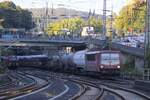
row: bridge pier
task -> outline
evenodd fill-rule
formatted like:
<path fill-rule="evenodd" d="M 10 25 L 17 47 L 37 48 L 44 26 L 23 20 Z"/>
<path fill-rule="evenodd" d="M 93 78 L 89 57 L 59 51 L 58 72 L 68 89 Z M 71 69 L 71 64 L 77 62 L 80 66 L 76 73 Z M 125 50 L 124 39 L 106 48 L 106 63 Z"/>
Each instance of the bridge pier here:
<path fill-rule="evenodd" d="M 127 63 L 131 64 L 132 62 L 132 65 L 128 65 L 134 68 L 139 72 L 142 72 L 144 68 L 144 58 L 142 57 L 135 56 L 125 53 L 122 52 L 121 55 L 122 65 L 125 67 L 124 65 Z"/>
<path fill-rule="evenodd" d="M 143 71 L 144 67 L 144 58 L 136 57 L 135 58 L 135 68 L 139 71 Z"/>

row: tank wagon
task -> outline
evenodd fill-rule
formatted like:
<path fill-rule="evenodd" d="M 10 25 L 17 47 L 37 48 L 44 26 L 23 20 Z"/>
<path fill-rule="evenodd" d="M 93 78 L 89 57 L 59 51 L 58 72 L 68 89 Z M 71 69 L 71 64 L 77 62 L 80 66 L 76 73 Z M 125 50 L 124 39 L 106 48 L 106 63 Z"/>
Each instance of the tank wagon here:
<path fill-rule="evenodd" d="M 47 67 L 49 59 L 48 58 L 46 55 L 25 55 L 23 56 L 12 56 L 2 57 L 2 60 L 5 65 L 10 69 L 13 70 L 17 68 L 18 67 L 40 67 L 38 68 L 42 67 L 41 68 Z"/>
<path fill-rule="evenodd" d="M 79 72 L 85 73 L 88 74 L 97 74 L 114 75 L 118 75 L 120 72 L 121 65 L 120 52 L 118 51 L 106 50 L 96 51 L 92 51 L 82 50 L 84 51 L 79 51 L 75 53 L 65 54 L 61 56 L 53 56 L 52 58 L 48 58 L 48 56 L 44 55 L 36 55 L 20 56 L 16 56 L 7 58 L 7 59 L 5 58 L 8 68 L 13 69 L 19 67 L 36 67 L 45 69 L 49 69 L 57 71 L 62 71 L 67 72 L 67 71 L 76 73 Z"/>

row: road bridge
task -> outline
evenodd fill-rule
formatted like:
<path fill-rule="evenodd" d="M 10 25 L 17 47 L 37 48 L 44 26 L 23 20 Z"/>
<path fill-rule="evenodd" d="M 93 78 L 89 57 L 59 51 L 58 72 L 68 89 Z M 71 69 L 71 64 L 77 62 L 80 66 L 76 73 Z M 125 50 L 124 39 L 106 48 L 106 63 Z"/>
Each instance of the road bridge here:
<path fill-rule="evenodd" d="M 92 44 L 97 46 L 98 47 L 103 48 L 107 46 L 108 42 L 104 40 L 95 39 L 91 39 L 81 40 L 83 39 L 74 40 L 68 39 L 70 40 L 65 39 L 61 40 L 62 39 L 19 39 L 11 41 L 9 41 L 1 39 L 0 42 L 0 46 L 12 46 L 16 47 L 18 46 L 27 47 L 25 46 L 30 47 L 42 47 L 46 48 L 46 47 L 50 48 L 45 50 L 50 50 L 51 48 L 68 47 L 72 47 L 75 51 L 80 50 L 81 50 L 85 49 L 88 45 Z M 125 63 L 126 58 L 127 60 L 129 55 L 130 57 L 130 55 L 135 57 L 135 65 L 141 67 L 141 65 L 145 65 L 143 64 L 144 62 L 144 49 L 142 48 L 136 48 L 123 45 L 119 44 L 115 42 L 112 42 L 110 46 L 111 46 L 111 48 L 121 51 L 123 56 L 123 58 Z"/>
<path fill-rule="evenodd" d="M 131 55 L 139 57 L 144 57 L 144 48 L 137 48 L 123 45 L 115 42 L 111 42 L 110 47 L 111 45 L 111 48 L 118 50 L 124 53 L 130 54 Z M 87 42 L 90 43 L 91 43 L 98 46 L 106 46 L 108 42 L 109 41 L 100 40 L 96 39 L 92 39 L 92 41 Z"/>
<path fill-rule="evenodd" d="M 144 48 L 138 48 L 127 46 L 120 44 L 116 43 L 112 43 L 111 46 L 113 48 L 121 51 L 125 53 L 127 53 L 131 55 L 144 58 Z"/>
<path fill-rule="evenodd" d="M 39 47 L 44 46 L 51 46 L 55 45 L 62 46 L 85 46 L 86 44 L 86 42 L 85 41 L 81 41 L 69 40 L 70 41 L 66 40 L 56 40 L 42 39 L 19 39 L 10 41 L 2 39 L 0 39 L 0 46 L 41 46 Z"/>
<path fill-rule="evenodd" d="M 80 47 L 90 45 L 88 44 L 93 44 L 100 47 L 105 47 L 107 44 L 108 43 L 104 40 L 95 39 L 81 40 L 67 40 L 63 39 L 65 40 L 57 39 L 19 39 L 10 41 L 2 39 L 0 39 L 0 46 L 30 46 L 28 47 L 32 46 L 30 47 L 34 46 L 45 47 L 60 46 L 66 47 L 68 46 L 73 47 L 77 46 L 75 47 Z M 119 50 L 124 53 L 130 54 L 131 55 L 140 57 L 144 57 L 144 49 L 142 48 L 136 48 L 123 45 L 113 42 L 112 42 L 110 46 L 112 46 L 110 47 L 118 50 Z"/>

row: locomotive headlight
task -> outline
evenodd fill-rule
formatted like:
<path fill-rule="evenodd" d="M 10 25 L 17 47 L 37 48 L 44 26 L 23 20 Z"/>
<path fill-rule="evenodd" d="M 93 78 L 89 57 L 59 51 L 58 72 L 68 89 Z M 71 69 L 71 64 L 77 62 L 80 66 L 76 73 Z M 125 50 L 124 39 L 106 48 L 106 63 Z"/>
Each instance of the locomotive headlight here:
<path fill-rule="evenodd" d="M 104 66 L 100 66 L 100 68 L 104 68 Z"/>
<path fill-rule="evenodd" d="M 117 66 L 118 70 L 120 67 L 121 66 Z"/>

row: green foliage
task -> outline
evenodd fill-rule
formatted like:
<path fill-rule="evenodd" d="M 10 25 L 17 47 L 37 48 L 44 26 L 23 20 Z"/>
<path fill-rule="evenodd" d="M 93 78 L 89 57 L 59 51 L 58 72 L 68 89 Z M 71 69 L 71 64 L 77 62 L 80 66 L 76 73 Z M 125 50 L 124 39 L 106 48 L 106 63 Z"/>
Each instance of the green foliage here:
<path fill-rule="evenodd" d="M 81 18 L 77 17 L 75 18 L 65 19 L 52 23 L 50 23 L 47 30 L 49 34 L 49 35 L 60 34 L 64 34 L 60 32 L 64 29 L 67 29 L 72 33 L 80 34 L 81 32 L 82 27 L 85 26 L 89 26 L 89 24 L 92 28 L 93 26 L 95 30 L 95 33 L 99 33 L 102 32 L 102 21 L 100 20 L 95 19 L 97 18 L 92 17 L 88 20 L 86 21 Z"/>
<path fill-rule="evenodd" d="M 59 34 L 63 29 L 67 29 L 71 31 L 69 32 L 73 32 L 72 33 L 77 31 L 78 32 L 83 25 L 83 20 L 80 18 L 73 18 L 69 19 L 64 19 L 53 23 L 49 24 L 48 29 L 48 33 L 51 35 L 55 34 Z"/>
<path fill-rule="evenodd" d="M 122 68 L 122 73 L 124 76 L 125 77 L 131 79 L 131 78 L 135 79 L 136 78 L 140 79 L 142 76 L 143 72 L 142 71 L 137 69 L 135 65 L 135 57 L 133 56 L 128 56 L 126 61 Z"/>
<path fill-rule="evenodd" d="M 124 65 L 123 64 L 123 69 L 121 69 L 125 72 L 132 72 L 134 70 L 135 66 L 135 58 L 133 56 L 129 56 L 126 61 Z"/>
<path fill-rule="evenodd" d="M 87 25 L 89 24 L 87 22 L 89 22 L 89 23 L 93 28 L 94 26 L 95 32 L 96 33 L 102 33 L 102 20 L 99 19 L 98 21 L 96 18 L 92 17 L 87 21 L 86 24 Z"/>
<path fill-rule="evenodd" d="M 34 27 L 34 23 L 32 21 L 32 13 L 27 10 L 24 10 L 20 8 L 21 7 L 15 5 L 14 3 L 9 1 L 4 1 L 6 2 L 1 2 L 0 5 L 0 19 L 4 19 L 4 21 L 0 24 L 5 28 L 26 28 L 24 29 L 28 30 Z"/>
<path fill-rule="evenodd" d="M 8 9 L 15 10 L 16 10 L 17 7 L 16 6 L 13 2 L 6 1 L 1 3 L 0 4 L 0 8 Z"/>
<path fill-rule="evenodd" d="M 127 5 L 123 7 L 119 14 L 115 19 L 115 27 L 119 32 L 120 34 L 120 32 L 123 33 L 118 35 L 123 35 L 121 34 L 125 33 L 130 30 L 131 31 L 133 31 L 137 33 L 140 33 L 144 31 L 145 20 L 146 4 L 145 2 L 141 2 L 140 0 L 136 0 L 132 1 L 132 3 Z"/>

